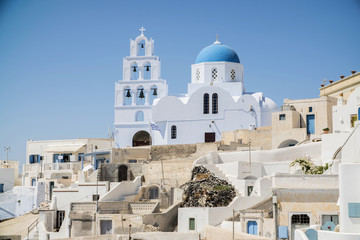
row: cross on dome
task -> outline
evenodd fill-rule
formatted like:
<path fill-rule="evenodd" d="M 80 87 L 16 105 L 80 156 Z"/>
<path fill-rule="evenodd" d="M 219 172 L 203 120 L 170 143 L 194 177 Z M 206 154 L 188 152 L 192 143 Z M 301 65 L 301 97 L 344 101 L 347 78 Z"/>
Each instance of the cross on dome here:
<path fill-rule="evenodd" d="M 141 31 L 141 35 L 143 35 L 143 32 L 146 30 L 142 25 L 141 29 L 138 29 Z"/>
<path fill-rule="evenodd" d="M 221 44 L 221 43 L 218 39 L 218 34 L 216 34 L 216 41 L 212 44 Z"/>

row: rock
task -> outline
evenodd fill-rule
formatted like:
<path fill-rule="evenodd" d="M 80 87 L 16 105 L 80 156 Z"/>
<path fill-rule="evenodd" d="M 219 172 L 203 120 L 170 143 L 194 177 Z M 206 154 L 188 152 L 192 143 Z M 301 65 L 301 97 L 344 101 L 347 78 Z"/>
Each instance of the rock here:
<path fill-rule="evenodd" d="M 192 170 L 192 174 L 191 181 L 184 184 L 181 187 L 184 191 L 182 199 L 181 207 L 219 207 L 226 206 L 232 201 L 236 194 L 234 187 L 224 180 L 220 179 L 204 167 L 202 166 L 197 166 Z"/>

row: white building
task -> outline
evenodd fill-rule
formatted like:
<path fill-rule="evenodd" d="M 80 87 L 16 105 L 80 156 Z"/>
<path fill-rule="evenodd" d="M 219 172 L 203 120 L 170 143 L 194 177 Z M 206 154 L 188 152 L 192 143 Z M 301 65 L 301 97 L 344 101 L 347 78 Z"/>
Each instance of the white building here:
<path fill-rule="evenodd" d="M 123 58 L 123 79 L 115 83 L 115 136 L 117 147 L 148 145 L 179 144 L 221 141 L 221 132 L 239 129 L 247 129 L 271 125 L 271 113 L 277 109 L 276 105 L 271 99 L 264 97 L 261 92 L 251 93 L 245 91 L 243 80 L 243 67 L 236 52 L 232 49 L 217 40 L 211 45 L 203 49 L 198 55 L 195 63 L 191 67 L 191 82 L 188 86 L 188 93 L 180 97 L 168 96 L 168 88 L 165 80 L 161 79 L 159 57 L 154 55 L 154 41 L 144 36 L 142 27 L 141 34 L 134 40 L 130 40 L 130 56 Z M 153 123 L 152 128 L 149 123 Z"/>

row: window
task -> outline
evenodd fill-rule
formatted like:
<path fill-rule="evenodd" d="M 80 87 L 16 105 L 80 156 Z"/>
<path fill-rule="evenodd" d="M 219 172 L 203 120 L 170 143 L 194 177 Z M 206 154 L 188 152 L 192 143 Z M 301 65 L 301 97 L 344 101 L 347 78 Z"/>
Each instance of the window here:
<path fill-rule="evenodd" d="M 84 153 L 79 153 L 78 156 L 78 161 L 81 161 L 82 159 L 82 155 L 83 157 Z"/>
<path fill-rule="evenodd" d="M 144 115 L 143 111 L 138 111 L 137 113 L 136 111 L 135 120 L 136 121 L 144 121 Z"/>
<path fill-rule="evenodd" d="M 189 230 L 195 230 L 195 218 L 189 218 Z"/>
<path fill-rule="evenodd" d="M 323 225 L 328 222 L 332 222 L 336 225 L 340 224 L 339 223 L 339 219 L 338 215 L 322 215 L 322 225 Z"/>
<path fill-rule="evenodd" d="M 53 157 L 53 162 L 70 162 L 70 156 L 73 154 L 71 153 L 66 153 L 62 154 L 54 154 Z"/>
<path fill-rule="evenodd" d="M 159 188 L 157 187 L 152 187 L 150 188 L 149 189 L 149 199 L 158 199 L 159 197 Z"/>
<path fill-rule="evenodd" d="M 357 114 L 351 114 L 350 117 L 350 126 L 353 128 L 355 126 L 355 122 L 359 119 L 358 118 Z"/>
<path fill-rule="evenodd" d="M 312 112 L 313 110 L 313 108 L 311 107 L 309 107 L 309 112 Z"/>
<path fill-rule="evenodd" d="M 213 69 L 212 70 L 212 79 L 213 81 L 217 80 L 218 74 L 217 69 L 215 68 Z"/>
<path fill-rule="evenodd" d="M 4 183 L 0 183 L 0 193 L 3 193 L 4 191 Z"/>
<path fill-rule="evenodd" d="M 248 186 L 247 189 L 247 196 L 250 196 L 253 190 L 253 186 Z"/>
<path fill-rule="evenodd" d="M 171 128 L 171 139 L 176 139 L 177 137 L 177 128 L 174 124 Z"/>
<path fill-rule="evenodd" d="M 213 93 L 212 96 L 212 113 L 214 114 L 218 114 L 218 95 L 217 93 Z"/>
<path fill-rule="evenodd" d="M 30 155 L 29 158 L 29 163 L 32 164 L 36 163 L 40 163 L 40 155 L 38 155 L 32 154 L 34 155 Z"/>
<path fill-rule="evenodd" d="M 299 224 L 308 224 L 310 223 L 310 219 L 308 215 L 306 214 L 294 214 L 296 215 L 292 215 L 291 219 L 292 223 Z"/>
<path fill-rule="evenodd" d="M 282 121 L 282 120 L 286 120 L 286 115 L 284 114 L 280 114 L 279 116 L 279 120 Z"/>
<path fill-rule="evenodd" d="M 209 94 L 207 93 L 205 93 L 203 97 L 203 113 L 205 114 L 209 114 Z"/>
<path fill-rule="evenodd" d="M 205 133 L 205 142 L 215 142 L 216 138 L 215 136 L 215 132 L 207 132 L 209 133 Z"/>
<path fill-rule="evenodd" d="M 55 227 L 57 231 L 59 230 L 64 220 L 65 215 L 65 211 L 57 211 L 56 218 L 56 225 Z"/>
<path fill-rule="evenodd" d="M 99 194 L 93 194 L 92 197 L 93 201 L 98 201 L 99 199 Z"/>
<path fill-rule="evenodd" d="M 137 80 L 139 77 L 139 71 L 138 67 L 136 63 L 133 63 L 131 66 L 130 72 L 131 74 L 131 80 Z"/>
<path fill-rule="evenodd" d="M 235 80 L 236 76 L 235 74 L 235 70 L 233 68 L 231 71 L 231 79 L 234 80 Z"/>
<path fill-rule="evenodd" d="M 200 72 L 198 68 L 196 71 L 196 81 L 199 82 L 200 80 Z"/>
<path fill-rule="evenodd" d="M 100 227 L 101 231 L 100 234 L 103 235 L 108 234 L 112 234 L 112 220 L 100 220 Z"/>

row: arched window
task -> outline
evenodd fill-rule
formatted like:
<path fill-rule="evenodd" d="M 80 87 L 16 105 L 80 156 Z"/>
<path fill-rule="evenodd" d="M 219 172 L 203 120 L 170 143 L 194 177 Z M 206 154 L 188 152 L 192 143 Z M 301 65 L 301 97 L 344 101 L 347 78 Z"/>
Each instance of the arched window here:
<path fill-rule="evenodd" d="M 231 80 L 233 80 L 234 81 L 236 77 L 235 71 L 233 68 L 231 71 Z"/>
<path fill-rule="evenodd" d="M 209 94 L 207 93 L 206 92 L 203 96 L 203 113 L 205 114 L 209 114 Z"/>
<path fill-rule="evenodd" d="M 125 87 L 123 93 L 124 91 L 123 105 L 131 105 L 132 103 L 132 96 L 130 87 Z"/>
<path fill-rule="evenodd" d="M 212 96 L 212 113 L 214 114 L 218 114 L 218 95 L 217 93 L 213 93 Z"/>
<path fill-rule="evenodd" d="M 144 72 L 143 70 L 144 74 L 144 79 L 148 80 L 151 79 L 151 65 L 148 61 L 144 66 Z"/>
<path fill-rule="evenodd" d="M 136 104 L 139 105 L 144 105 L 145 103 L 145 96 L 146 98 L 144 88 L 141 86 L 137 88 L 136 100 Z"/>
<path fill-rule="evenodd" d="M 131 74 L 131 80 L 138 80 L 139 76 L 139 71 L 138 67 L 136 63 L 133 63 L 131 66 L 131 70 L 130 68 Z"/>
<path fill-rule="evenodd" d="M 217 80 L 218 74 L 217 76 L 218 72 L 216 68 L 213 68 L 212 71 L 212 80 L 215 81 Z"/>
<path fill-rule="evenodd" d="M 136 121 L 144 121 L 144 115 L 143 111 L 138 111 L 137 113 L 136 111 L 135 120 Z"/>
<path fill-rule="evenodd" d="M 171 139 L 176 139 L 177 137 L 177 128 L 174 124 L 171 128 Z"/>
<path fill-rule="evenodd" d="M 157 85 L 156 87 L 155 85 L 151 87 L 149 95 L 150 94 L 149 98 L 150 97 L 149 101 L 150 100 L 149 104 L 152 105 L 155 98 L 156 99 L 158 95 L 158 90 Z"/>
<path fill-rule="evenodd" d="M 199 69 L 196 69 L 196 81 L 199 82 L 200 80 L 200 73 Z"/>
<path fill-rule="evenodd" d="M 146 48 L 145 40 L 141 40 L 140 42 L 139 40 L 138 47 L 138 56 L 145 56 L 145 46 Z"/>

